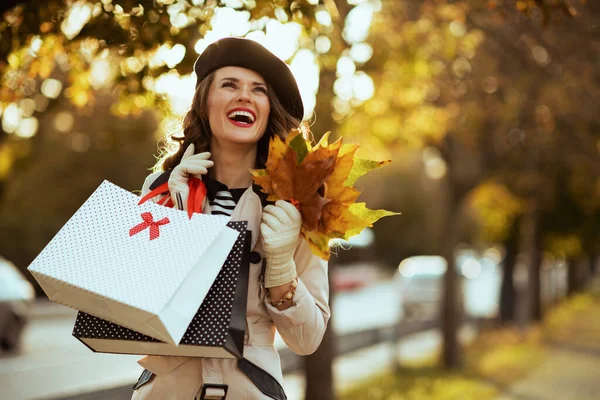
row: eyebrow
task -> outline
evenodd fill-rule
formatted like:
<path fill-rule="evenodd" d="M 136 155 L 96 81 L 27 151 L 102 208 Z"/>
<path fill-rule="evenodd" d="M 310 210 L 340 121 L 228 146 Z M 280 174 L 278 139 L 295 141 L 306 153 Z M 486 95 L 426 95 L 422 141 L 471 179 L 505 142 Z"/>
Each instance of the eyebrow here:
<path fill-rule="evenodd" d="M 226 78 L 222 78 L 221 81 L 230 81 L 237 82 L 241 81 L 237 78 L 231 77 L 224 77 Z M 254 80 L 253 85 L 258 86 L 265 86 L 266 88 L 266 83 L 264 83 L 255 81 Z"/>

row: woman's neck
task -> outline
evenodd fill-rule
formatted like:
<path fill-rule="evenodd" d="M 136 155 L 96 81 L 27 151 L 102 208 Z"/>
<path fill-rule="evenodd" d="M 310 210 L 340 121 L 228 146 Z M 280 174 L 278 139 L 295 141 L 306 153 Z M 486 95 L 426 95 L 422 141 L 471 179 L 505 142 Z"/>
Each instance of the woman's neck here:
<path fill-rule="evenodd" d="M 255 168 L 256 156 L 257 149 L 256 145 L 250 146 L 245 145 L 235 146 L 229 146 L 225 149 L 214 140 L 211 144 L 211 158 L 214 162 L 214 166 L 209 171 L 211 177 L 224 184 L 230 189 L 241 188 L 246 188 L 252 185 L 252 179 L 249 170 Z"/>

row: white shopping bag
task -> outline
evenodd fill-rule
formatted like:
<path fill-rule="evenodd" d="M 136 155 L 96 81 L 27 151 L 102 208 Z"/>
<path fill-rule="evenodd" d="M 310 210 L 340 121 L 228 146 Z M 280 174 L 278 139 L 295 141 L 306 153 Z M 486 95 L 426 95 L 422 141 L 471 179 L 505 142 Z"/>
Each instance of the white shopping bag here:
<path fill-rule="evenodd" d="M 239 233 L 227 227 L 228 217 L 194 214 L 190 220 L 186 212 L 148 202 L 138 205 L 139 197 L 105 180 L 36 258 L 28 268 L 50 299 L 54 301 L 169 343 L 178 344 L 217 276 Z"/>

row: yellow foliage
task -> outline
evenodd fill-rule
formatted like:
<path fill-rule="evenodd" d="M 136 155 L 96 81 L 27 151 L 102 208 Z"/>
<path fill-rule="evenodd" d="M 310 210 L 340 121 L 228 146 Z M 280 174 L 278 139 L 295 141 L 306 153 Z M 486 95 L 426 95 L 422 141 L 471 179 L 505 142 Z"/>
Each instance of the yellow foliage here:
<path fill-rule="evenodd" d="M 517 216 L 523 212 L 524 205 L 521 200 L 516 197 L 503 185 L 493 182 L 486 182 L 478 186 L 471 194 L 469 198 L 469 203 L 475 214 L 481 228 L 482 235 L 484 239 L 490 242 L 501 242 L 507 237 L 510 227 Z"/>
<path fill-rule="evenodd" d="M 542 330 L 537 326 L 524 331 L 514 328 L 505 328 L 482 332 L 476 340 L 466 348 L 466 363 L 469 370 L 481 376 L 499 383 L 508 384 L 525 377 L 528 373 L 542 362 L 545 356 L 542 340 Z"/>
<path fill-rule="evenodd" d="M 15 157 L 14 153 L 11 147 L 7 145 L 2 145 L 4 146 L 0 146 L 0 180 L 5 179 L 7 176 L 14 161 Z"/>
<path fill-rule="evenodd" d="M 555 255 L 563 255 L 569 257 L 573 257 L 578 256 L 582 254 L 582 245 L 581 240 L 578 236 L 573 234 L 569 235 L 568 234 L 562 235 L 554 235 L 550 234 L 546 237 L 545 242 L 546 246 L 549 250 L 549 251 Z"/>
<path fill-rule="evenodd" d="M 553 341 L 566 341 L 587 347 L 600 349 L 600 298 L 592 292 L 574 296 L 564 301 L 552 309 L 546 316 L 545 329 L 544 334 Z M 592 283 L 592 288 L 600 284 L 600 279 L 596 278 Z"/>
<path fill-rule="evenodd" d="M 495 398 L 498 393 L 495 387 L 476 378 L 457 373 L 450 373 L 434 369 L 404 369 L 395 375 L 390 373 L 358 383 L 355 387 L 340 394 L 336 397 L 341 400 L 445 400 L 466 399 L 491 400 Z"/>
<path fill-rule="evenodd" d="M 420 14 L 416 20 L 409 16 L 403 2 L 383 2 L 381 13 L 375 16 L 370 35 L 372 43 L 378 43 L 379 49 L 376 61 L 380 66 L 376 73 L 371 74 L 376 89 L 373 97 L 354 110 L 353 116 L 341 125 L 341 132 L 344 137 L 358 140 L 368 132 L 370 140 L 381 142 L 384 146 L 417 147 L 439 141 L 449 132 L 457 114 L 445 106 L 455 97 L 458 90 L 452 89 L 453 84 L 444 84 L 453 80 L 452 65 L 459 59 L 461 64 L 470 66 L 476 50 L 484 37 L 479 31 L 467 29 L 463 24 L 466 19 L 466 7 L 447 4 L 425 5 L 419 9 Z"/>

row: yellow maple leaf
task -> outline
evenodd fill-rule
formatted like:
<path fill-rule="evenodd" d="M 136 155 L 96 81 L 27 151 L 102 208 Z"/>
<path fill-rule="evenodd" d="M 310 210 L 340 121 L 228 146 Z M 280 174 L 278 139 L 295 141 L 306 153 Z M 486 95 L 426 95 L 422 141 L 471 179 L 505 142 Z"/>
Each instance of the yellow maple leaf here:
<path fill-rule="evenodd" d="M 386 165 L 390 161 L 376 161 L 354 157 L 358 145 L 342 144 L 342 138 L 329 145 L 329 133 L 326 133 L 314 147 L 302 137 L 299 132 L 292 132 L 285 141 L 277 137 L 271 139 L 266 169 L 251 171 L 255 183 L 261 186 L 263 192 L 269 194 L 268 200 L 274 201 L 280 199 L 289 201 L 299 209 L 303 223 L 301 231 L 313 253 L 326 260 L 329 260 L 329 241 L 334 238 L 346 239 L 359 233 L 366 227 L 371 227 L 379 218 L 397 214 L 386 210 L 369 210 L 364 203 L 354 203 L 361 193 L 352 185 L 359 177 L 376 168 Z"/>

